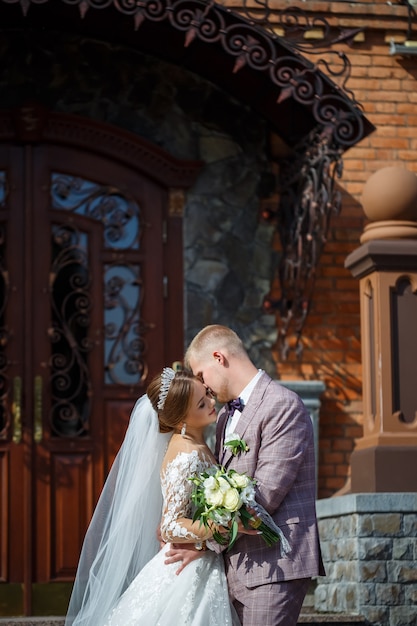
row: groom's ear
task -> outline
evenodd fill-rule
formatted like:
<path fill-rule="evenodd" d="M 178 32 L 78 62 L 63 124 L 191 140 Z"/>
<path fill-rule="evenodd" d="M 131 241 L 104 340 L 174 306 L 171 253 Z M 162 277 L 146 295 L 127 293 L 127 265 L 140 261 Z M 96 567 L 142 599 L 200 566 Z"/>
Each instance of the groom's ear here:
<path fill-rule="evenodd" d="M 214 351 L 213 354 L 213 358 L 220 364 L 224 366 L 226 363 L 226 358 L 224 354 L 222 352 L 218 351 Z"/>

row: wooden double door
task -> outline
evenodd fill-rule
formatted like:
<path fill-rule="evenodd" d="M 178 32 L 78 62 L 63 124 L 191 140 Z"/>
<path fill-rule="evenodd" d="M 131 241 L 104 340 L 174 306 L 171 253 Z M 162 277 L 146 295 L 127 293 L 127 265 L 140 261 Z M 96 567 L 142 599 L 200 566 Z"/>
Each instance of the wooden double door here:
<path fill-rule="evenodd" d="M 0 144 L 0 615 L 21 615 L 64 614 L 83 537 L 107 473 L 122 440 L 134 402 L 143 393 L 150 376 L 182 353 L 182 267 L 179 258 L 183 251 L 177 215 L 173 222 L 169 214 L 169 190 L 157 181 L 127 165 L 78 148 L 48 144 Z M 176 232 L 171 245 L 166 241 L 171 227 Z M 168 293 L 168 278 L 174 285 Z"/>

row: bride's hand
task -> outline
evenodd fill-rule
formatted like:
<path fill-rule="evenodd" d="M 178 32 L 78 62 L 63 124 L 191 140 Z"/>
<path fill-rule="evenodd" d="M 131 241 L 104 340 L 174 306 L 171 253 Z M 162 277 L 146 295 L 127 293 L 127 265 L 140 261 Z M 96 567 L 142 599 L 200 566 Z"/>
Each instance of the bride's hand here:
<path fill-rule="evenodd" d="M 181 562 L 181 566 L 179 568 L 176 572 L 178 576 L 181 572 L 187 565 L 201 556 L 201 551 L 197 550 L 194 543 L 185 543 L 179 544 L 171 543 L 169 550 L 166 551 L 166 558 L 164 562 L 166 564 Z"/>

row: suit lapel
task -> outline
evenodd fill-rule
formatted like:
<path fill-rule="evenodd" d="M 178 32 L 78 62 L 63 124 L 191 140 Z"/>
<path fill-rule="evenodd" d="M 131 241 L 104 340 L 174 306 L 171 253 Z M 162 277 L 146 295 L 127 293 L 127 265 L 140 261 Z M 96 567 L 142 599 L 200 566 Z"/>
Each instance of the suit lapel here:
<path fill-rule="evenodd" d="M 218 461 L 221 465 L 223 464 L 224 450 L 224 437 L 227 420 L 227 416 L 228 418 L 226 407 L 224 407 L 220 412 L 218 418 L 216 429 L 216 444 L 215 455 Z"/>
<path fill-rule="evenodd" d="M 238 435 L 240 439 L 244 439 L 244 434 L 248 427 L 252 418 L 253 413 L 250 409 L 251 401 L 251 397 L 248 403 L 248 405 L 244 407 L 235 429 L 234 432 Z M 222 463 L 226 468 L 233 458 L 232 452 L 230 448 L 225 448 L 223 454 L 223 461 Z"/>
<path fill-rule="evenodd" d="M 263 373 L 255 386 L 245 407 L 238 421 L 236 428 L 236 432 L 240 438 L 244 438 L 245 433 L 251 423 L 254 419 L 258 411 L 266 389 L 271 379 L 267 374 Z"/>
<path fill-rule="evenodd" d="M 258 412 L 261 403 L 266 389 L 271 379 L 265 372 L 258 381 L 251 394 L 247 404 L 242 412 L 235 429 L 236 434 L 243 440 L 245 437 L 245 433 Z M 229 464 L 233 457 L 230 447 L 223 452 L 220 448 L 220 455 L 223 459 L 222 463 L 225 467 Z M 224 449 L 224 432 L 226 423 L 226 419 L 223 424 L 221 446 Z"/>

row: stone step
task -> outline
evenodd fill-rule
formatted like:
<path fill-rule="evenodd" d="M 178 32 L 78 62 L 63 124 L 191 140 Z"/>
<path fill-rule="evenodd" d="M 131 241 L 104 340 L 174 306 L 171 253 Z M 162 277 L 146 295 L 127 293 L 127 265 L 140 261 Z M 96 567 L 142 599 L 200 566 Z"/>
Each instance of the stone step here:
<path fill-rule="evenodd" d="M 62 617 L 54 617 L 18 617 L 0 618 L 0 625 L 4 626 L 64 626 L 65 619 Z"/>
<path fill-rule="evenodd" d="M 319 614 L 308 611 L 303 611 L 299 619 L 298 624 L 307 624 L 310 626 L 357 626 L 361 624 L 365 625 L 365 619 L 360 616 L 356 616 L 343 614 Z M 0 626 L 64 626 L 64 617 L 11 617 L 9 618 L 0 618 Z"/>
<path fill-rule="evenodd" d="M 333 614 L 301 613 L 298 621 L 298 625 L 307 624 L 310 626 L 358 626 L 361 624 L 364 626 L 367 622 L 363 616 L 342 614 Z"/>

